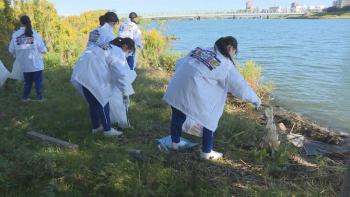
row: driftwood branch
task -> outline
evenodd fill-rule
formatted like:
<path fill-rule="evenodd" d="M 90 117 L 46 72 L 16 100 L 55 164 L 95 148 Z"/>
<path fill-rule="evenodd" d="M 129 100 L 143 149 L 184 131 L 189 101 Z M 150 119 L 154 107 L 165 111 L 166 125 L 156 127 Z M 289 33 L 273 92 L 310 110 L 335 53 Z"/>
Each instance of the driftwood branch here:
<path fill-rule="evenodd" d="M 75 144 L 70 143 L 56 138 L 49 136 L 33 131 L 27 133 L 27 136 L 33 139 L 35 139 L 48 143 L 71 149 L 78 149 L 79 146 Z"/>

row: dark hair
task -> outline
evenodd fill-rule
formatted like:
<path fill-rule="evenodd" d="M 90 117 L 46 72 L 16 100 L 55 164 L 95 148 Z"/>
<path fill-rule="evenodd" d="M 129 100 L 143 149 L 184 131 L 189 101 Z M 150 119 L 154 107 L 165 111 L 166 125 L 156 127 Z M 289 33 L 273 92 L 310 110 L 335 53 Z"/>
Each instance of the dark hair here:
<path fill-rule="evenodd" d="M 25 26 L 25 36 L 30 37 L 34 36 L 33 35 L 33 32 L 30 18 L 26 15 L 22 16 L 21 15 L 20 20 L 21 24 Z"/>
<path fill-rule="evenodd" d="M 222 37 L 218 39 L 215 43 L 215 49 L 216 49 L 224 56 L 230 59 L 233 64 L 234 64 L 234 62 L 227 49 L 228 46 L 232 46 L 235 50 L 236 48 L 236 53 L 237 55 L 238 48 L 238 44 L 237 40 L 233 37 L 232 36 L 228 36 L 226 37 Z"/>
<path fill-rule="evenodd" d="M 103 15 L 99 17 L 99 22 L 100 26 L 103 26 L 105 23 L 104 15 Z"/>
<path fill-rule="evenodd" d="M 139 17 L 138 16 L 135 12 L 131 12 L 129 15 L 129 18 L 132 19 Z"/>
<path fill-rule="evenodd" d="M 135 51 L 135 42 L 130 38 L 123 38 L 119 37 L 117 38 L 116 38 L 109 43 L 116 46 L 117 46 L 121 48 L 124 45 L 126 45 L 128 48 L 129 49 L 133 51 Z"/>
<path fill-rule="evenodd" d="M 109 12 L 105 13 L 105 14 L 103 18 L 104 18 L 104 22 L 106 23 L 113 22 L 119 23 L 119 20 L 117 14 L 113 12 Z"/>

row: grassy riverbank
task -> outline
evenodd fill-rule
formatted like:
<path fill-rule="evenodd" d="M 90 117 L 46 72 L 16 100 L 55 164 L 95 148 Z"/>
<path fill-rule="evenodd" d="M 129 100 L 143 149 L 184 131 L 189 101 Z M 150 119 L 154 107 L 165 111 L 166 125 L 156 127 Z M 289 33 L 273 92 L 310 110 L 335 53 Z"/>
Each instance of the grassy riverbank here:
<path fill-rule="evenodd" d="M 152 68 L 139 69 L 139 76 L 135 84 L 136 93 L 132 100 L 130 115 L 134 129 L 125 131 L 125 135 L 117 139 L 110 139 L 103 136 L 91 134 L 87 107 L 84 100 L 72 87 L 69 83 L 71 69 L 67 67 L 59 67 L 46 69 L 46 85 L 45 94 L 48 100 L 44 103 L 20 103 L 21 84 L 10 82 L 7 90 L 0 93 L 1 110 L 0 115 L 0 192 L 11 196 L 40 195 L 49 196 L 54 194 L 76 196 L 94 195 L 119 196 L 282 196 L 298 195 L 305 196 L 337 196 L 341 182 L 342 165 L 330 167 L 325 159 L 317 159 L 318 168 L 302 166 L 289 159 L 297 152 L 291 147 L 284 146 L 272 155 L 263 150 L 255 148 L 264 132 L 264 126 L 257 124 L 254 113 L 249 110 L 235 109 L 232 104 L 227 106 L 216 136 L 215 148 L 225 153 L 225 159 L 217 162 L 198 161 L 197 151 L 168 154 L 158 151 L 154 140 L 168 134 L 170 110 L 161 100 L 170 73 Z M 26 138 L 25 133 L 32 130 L 40 131 L 46 134 L 78 144 L 80 148 L 76 152 L 42 144 Z M 145 161 L 133 159 L 127 152 L 129 148 L 143 150 L 147 155 Z"/>
<path fill-rule="evenodd" d="M 70 17 L 57 20 L 47 20 L 49 24 L 55 21 L 56 33 L 47 32 L 46 25 L 39 29 L 41 34 L 45 33 L 44 39 L 51 41 L 49 47 L 51 51 L 45 58 L 45 94 L 47 101 L 43 103 L 22 103 L 20 99 L 22 83 L 9 80 L 4 89 L 0 89 L 0 193 L 5 196 L 270 196 L 338 196 L 345 166 L 340 162 L 321 157 L 309 158 L 314 165 L 298 162 L 295 158 L 299 156 L 296 149 L 282 140 L 282 145 L 278 151 L 271 152 L 257 147 L 266 130 L 260 113 L 252 110 L 251 106 L 229 99 L 215 137 L 215 149 L 224 153 L 225 159 L 215 162 L 202 161 L 198 159 L 198 150 L 168 154 L 158 150 L 154 140 L 169 134 L 170 108 L 161 100 L 176 60 L 182 54 L 173 54 L 168 51 L 169 39 L 156 30 L 144 31 L 144 49 L 139 52 L 139 62 L 138 77 L 134 85 L 136 93 L 132 98 L 130 110 L 130 118 L 134 129 L 125 130 L 123 137 L 112 139 L 90 133 L 90 124 L 86 102 L 74 89 L 69 81 L 73 65 L 86 42 L 87 32 L 97 24 L 98 13 L 86 13 L 78 17 Z M 239 68 L 246 79 L 261 96 L 267 99 L 272 86 L 260 84 L 261 68 L 251 60 Z M 44 144 L 27 138 L 26 133 L 35 130 L 79 145 L 79 150 L 73 151 Z M 128 154 L 128 149 L 138 149 L 144 152 L 142 156 Z M 199 142 L 199 138 L 185 136 Z M 42 18 L 57 17 L 52 14 Z M 11 58 L 4 62 L 9 66 Z M 48 12 L 34 12 L 38 15 Z M 5 50 L 6 43 L 0 46 Z M 34 9 L 42 9 L 39 5 Z M 97 22 L 91 24 L 92 19 Z M 40 25 L 39 21 L 34 25 Z"/>
<path fill-rule="evenodd" d="M 292 17 L 287 17 L 287 19 L 350 19 L 350 11 L 337 11 L 335 12 L 328 12 L 316 13 L 300 16 L 296 17 L 290 16 Z"/>
<path fill-rule="evenodd" d="M 139 53 L 142 67 L 138 71 L 138 77 L 135 83 L 136 94 L 132 98 L 130 116 L 134 129 L 125 130 L 123 138 L 112 139 L 90 133 L 90 124 L 86 102 L 73 88 L 69 82 L 71 67 L 48 64 L 45 73 L 45 94 L 48 100 L 44 103 L 22 103 L 19 98 L 22 88 L 21 83 L 10 81 L 0 93 L 0 191 L 9 196 L 51 196 L 55 195 L 76 196 L 157 196 L 314 196 L 335 196 L 339 193 L 344 165 L 325 158 L 316 158 L 310 161 L 317 167 L 297 162 L 294 158 L 298 155 L 296 149 L 284 142 L 278 151 L 271 153 L 264 149 L 257 148 L 265 131 L 260 119 L 260 114 L 251 110 L 249 106 L 243 105 L 230 99 L 216 134 L 215 148 L 225 154 L 225 159 L 215 162 L 202 161 L 198 159 L 198 150 L 168 154 L 158 150 L 155 140 L 169 134 L 170 108 L 161 100 L 177 55 L 169 54 L 166 49 L 168 39 L 156 31 L 145 32 L 145 49 Z M 25 133 L 34 130 L 80 145 L 79 149 L 74 151 L 47 145 L 28 139 Z M 262 72 L 254 62 L 248 62 L 245 66 L 241 65 L 241 71 L 245 77 L 262 96 L 269 90 L 258 82 Z M 145 152 L 140 159 L 128 154 L 128 149 L 138 149 Z M 201 142 L 198 138 L 186 136 L 196 141 Z"/>

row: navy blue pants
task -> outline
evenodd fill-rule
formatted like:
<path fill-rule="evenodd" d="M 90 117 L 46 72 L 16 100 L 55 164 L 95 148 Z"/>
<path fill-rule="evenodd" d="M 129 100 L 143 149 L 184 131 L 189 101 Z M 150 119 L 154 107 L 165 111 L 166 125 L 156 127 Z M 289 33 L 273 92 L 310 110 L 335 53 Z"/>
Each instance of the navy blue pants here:
<path fill-rule="evenodd" d="M 182 126 L 186 119 L 186 115 L 177 109 L 171 106 L 172 110 L 171 129 L 171 136 L 172 142 L 178 143 L 179 141 L 180 143 L 180 139 L 182 131 Z M 203 129 L 202 146 L 202 151 L 206 153 L 210 153 L 213 147 L 213 139 L 214 141 L 213 131 L 210 130 L 204 127 Z"/>
<path fill-rule="evenodd" d="M 111 124 L 109 110 L 109 103 L 108 103 L 104 106 L 102 106 L 99 102 L 89 90 L 84 87 L 83 88 L 83 92 L 86 99 L 89 105 L 90 116 L 92 124 L 92 128 L 95 129 L 96 129 L 102 124 L 104 131 L 109 131 L 111 128 Z"/>
<path fill-rule="evenodd" d="M 125 59 L 127 59 L 127 62 L 130 68 L 130 70 L 134 70 L 134 55 L 136 54 L 129 56 Z"/>
<path fill-rule="evenodd" d="M 36 94 L 36 98 L 40 100 L 41 99 L 43 98 L 43 94 L 42 96 L 43 90 L 43 82 L 42 69 L 41 71 L 31 72 L 24 72 L 24 86 L 22 95 L 22 99 L 28 99 L 31 91 L 32 85 L 34 82 L 35 84 Z"/>

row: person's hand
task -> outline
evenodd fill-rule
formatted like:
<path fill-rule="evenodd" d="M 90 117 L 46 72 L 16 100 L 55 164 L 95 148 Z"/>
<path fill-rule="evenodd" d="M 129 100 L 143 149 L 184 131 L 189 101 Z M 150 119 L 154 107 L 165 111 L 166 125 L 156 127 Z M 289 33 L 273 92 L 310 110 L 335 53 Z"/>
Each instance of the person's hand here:
<path fill-rule="evenodd" d="M 256 110 L 260 110 L 261 106 L 261 102 L 260 98 L 257 102 L 253 103 L 254 106 Z"/>
<path fill-rule="evenodd" d="M 129 101 L 129 96 L 125 95 L 123 95 L 123 103 L 125 106 L 129 106 L 130 100 Z"/>

